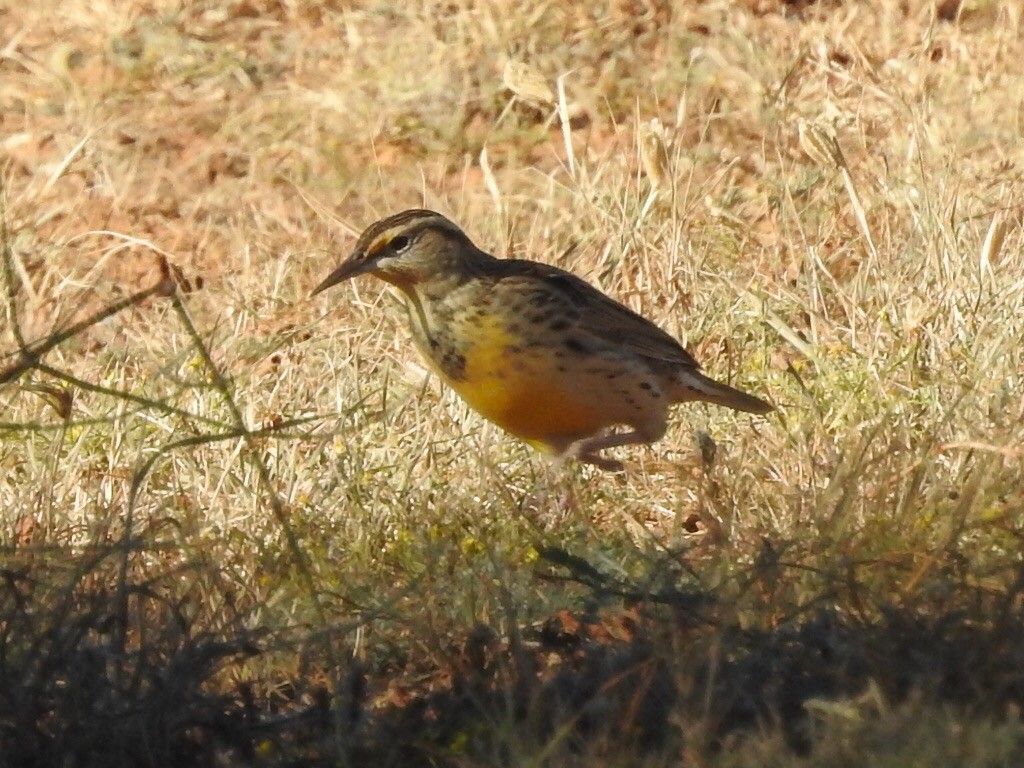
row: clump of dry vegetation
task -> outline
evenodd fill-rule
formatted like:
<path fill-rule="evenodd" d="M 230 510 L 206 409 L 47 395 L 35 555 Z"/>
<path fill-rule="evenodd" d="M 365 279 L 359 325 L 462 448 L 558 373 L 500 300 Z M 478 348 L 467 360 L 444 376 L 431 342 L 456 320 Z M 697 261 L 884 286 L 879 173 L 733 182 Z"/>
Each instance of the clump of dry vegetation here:
<path fill-rule="evenodd" d="M 708 765 L 1018 765 L 1024 755 L 1024 566 L 1021 559 L 1024 342 L 1021 207 L 1022 11 L 1015 2 L 675 2 L 645 0 L 419 3 L 135 0 L 1 6 L 0 132 L 3 316 L 0 330 L 0 762 L 11 765 Z M 428 375 L 410 344 L 400 309 L 377 284 L 360 282 L 312 302 L 306 297 L 370 220 L 413 205 L 441 209 L 492 252 L 547 261 L 579 273 L 683 339 L 712 375 L 773 399 L 779 413 L 761 421 L 701 406 L 680 410 L 667 437 L 649 450 L 625 451 L 626 475 L 556 466 L 484 423 Z"/>

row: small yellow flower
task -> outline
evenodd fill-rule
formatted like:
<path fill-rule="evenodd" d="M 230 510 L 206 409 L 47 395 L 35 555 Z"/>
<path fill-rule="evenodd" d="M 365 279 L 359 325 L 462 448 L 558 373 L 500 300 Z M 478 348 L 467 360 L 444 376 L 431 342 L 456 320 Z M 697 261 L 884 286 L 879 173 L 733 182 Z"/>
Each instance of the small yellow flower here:
<path fill-rule="evenodd" d="M 460 550 L 463 555 L 469 555 L 478 554 L 484 551 L 484 546 L 478 539 L 472 536 L 465 536 L 460 542 Z"/>
<path fill-rule="evenodd" d="M 462 754 L 466 751 L 469 741 L 469 735 L 464 731 L 460 731 L 455 734 L 449 743 L 448 748 L 451 753 Z"/>

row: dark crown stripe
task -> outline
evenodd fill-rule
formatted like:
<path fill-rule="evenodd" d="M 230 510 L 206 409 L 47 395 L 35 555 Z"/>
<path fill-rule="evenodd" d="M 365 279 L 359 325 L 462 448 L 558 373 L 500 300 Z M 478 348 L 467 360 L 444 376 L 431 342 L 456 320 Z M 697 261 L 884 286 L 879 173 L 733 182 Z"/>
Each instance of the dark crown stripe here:
<path fill-rule="evenodd" d="M 424 209 L 414 209 L 404 211 L 381 220 L 373 224 L 365 230 L 359 239 L 356 250 L 364 252 L 371 248 L 385 235 L 393 236 L 399 232 L 410 233 L 420 226 L 430 226 L 441 227 L 456 232 L 460 231 L 456 225 L 439 213 Z M 391 240 L 389 236 L 384 242 Z"/>

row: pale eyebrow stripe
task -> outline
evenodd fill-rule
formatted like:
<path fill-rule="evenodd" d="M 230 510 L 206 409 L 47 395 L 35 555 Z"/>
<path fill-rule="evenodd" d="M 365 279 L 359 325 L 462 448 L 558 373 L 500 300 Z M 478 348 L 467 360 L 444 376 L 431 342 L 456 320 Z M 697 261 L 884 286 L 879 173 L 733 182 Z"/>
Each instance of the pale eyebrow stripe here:
<path fill-rule="evenodd" d="M 376 226 L 364 233 L 363 239 L 372 234 L 373 238 L 364 251 L 367 255 L 373 255 L 385 247 L 399 234 L 404 234 L 410 237 L 416 237 L 424 228 L 435 227 L 457 234 L 463 234 L 460 228 L 445 217 L 432 211 L 412 210 L 377 223 L 384 227 Z"/>
<path fill-rule="evenodd" d="M 367 255 L 373 255 L 388 245 L 393 236 L 389 233 L 379 237 L 373 241 L 366 251 Z"/>

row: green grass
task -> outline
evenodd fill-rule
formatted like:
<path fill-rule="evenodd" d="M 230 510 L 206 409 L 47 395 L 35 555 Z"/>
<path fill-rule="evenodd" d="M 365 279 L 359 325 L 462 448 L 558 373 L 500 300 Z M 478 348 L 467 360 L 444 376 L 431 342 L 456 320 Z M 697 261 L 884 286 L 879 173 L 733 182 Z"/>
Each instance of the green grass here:
<path fill-rule="evenodd" d="M 1013 2 L 966 3 L 952 22 L 925 3 L 601 3 L 378 4 L 67 3 L 12 9 L 1 77 L 4 319 L 0 327 L 0 682 L 0 752 L 8 763 L 428 765 L 1017 765 L 1021 758 L 1021 471 L 1024 272 L 1020 263 L 1019 11 Z M 773 400 L 779 412 L 761 420 L 700 406 L 679 409 L 664 440 L 624 452 L 625 476 L 553 464 L 475 416 L 416 358 L 400 307 L 378 283 L 360 280 L 311 301 L 307 293 L 346 254 L 355 233 L 381 215 L 421 204 L 442 210 L 492 253 L 548 261 L 578 273 L 680 337 L 711 374 Z M 537 108 L 514 100 L 501 79 L 509 55 L 564 83 L 565 104 Z M 668 129 L 669 182 L 655 192 L 639 158 L 638 128 L 656 116 Z M 850 178 L 803 153 L 800 120 L 836 133 Z M 175 269 L 176 293 L 157 291 L 109 314 L 115 303 L 164 280 L 161 253 Z M 714 462 L 703 460 L 697 434 L 715 442 Z M 575 116 L 564 132 L 555 106 Z"/>

